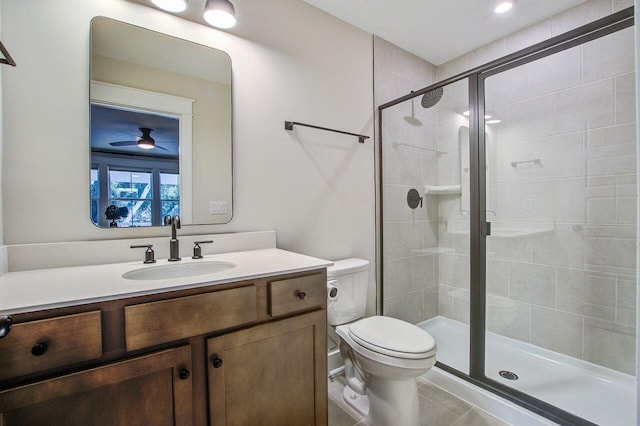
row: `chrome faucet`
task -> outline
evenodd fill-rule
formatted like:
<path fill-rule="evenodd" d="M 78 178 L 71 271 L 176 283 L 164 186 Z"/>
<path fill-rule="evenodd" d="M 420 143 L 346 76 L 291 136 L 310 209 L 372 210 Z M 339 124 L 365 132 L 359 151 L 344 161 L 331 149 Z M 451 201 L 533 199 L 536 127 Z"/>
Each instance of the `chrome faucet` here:
<path fill-rule="evenodd" d="M 180 261 L 181 259 L 179 256 L 179 242 L 177 238 L 176 230 L 181 228 L 180 223 L 180 218 L 178 215 L 172 216 L 167 214 L 164 218 L 164 226 L 171 225 L 170 255 L 169 256 L 168 261 Z"/>

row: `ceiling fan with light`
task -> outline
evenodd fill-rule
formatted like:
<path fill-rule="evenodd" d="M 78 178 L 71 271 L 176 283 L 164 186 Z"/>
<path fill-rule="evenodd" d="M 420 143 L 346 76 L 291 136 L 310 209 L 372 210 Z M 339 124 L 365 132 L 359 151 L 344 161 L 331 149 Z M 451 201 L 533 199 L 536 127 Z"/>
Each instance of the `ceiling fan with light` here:
<path fill-rule="evenodd" d="M 167 151 L 167 149 L 160 146 L 156 144 L 155 140 L 150 135 L 153 130 L 154 129 L 142 127 L 138 129 L 142 132 L 142 135 L 136 138 L 136 140 L 124 141 L 109 142 L 109 145 L 114 146 L 131 146 L 136 145 L 140 148 L 150 150 L 155 148 Z"/>

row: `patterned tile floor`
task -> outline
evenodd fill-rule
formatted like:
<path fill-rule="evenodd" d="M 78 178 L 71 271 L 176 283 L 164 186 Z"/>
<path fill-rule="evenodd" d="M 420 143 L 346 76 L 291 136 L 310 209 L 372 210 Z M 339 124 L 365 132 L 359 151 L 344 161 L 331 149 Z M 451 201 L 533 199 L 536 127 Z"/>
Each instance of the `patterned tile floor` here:
<path fill-rule="evenodd" d="M 509 424 L 460 399 L 423 379 L 419 378 L 419 392 L 421 419 L 421 425 L 428 426 L 508 426 Z M 364 426 L 369 424 L 363 418 L 343 401 L 342 392 L 345 385 L 345 376 L 341 375 L 329 380 L 328 388 L 329 392 L 329 426 Z"/>

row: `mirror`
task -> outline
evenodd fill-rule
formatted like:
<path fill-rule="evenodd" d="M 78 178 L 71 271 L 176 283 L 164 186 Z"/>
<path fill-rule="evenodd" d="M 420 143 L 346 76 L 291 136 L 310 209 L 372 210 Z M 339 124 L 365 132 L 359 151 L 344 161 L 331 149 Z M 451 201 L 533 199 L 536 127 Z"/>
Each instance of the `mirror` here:
<path fill-rule="evenodd" d="M 91 22 L 90 106 L 91 110 L 90 141 L 90 173 L 91 221 L 99 227 L 128 227 L 161 226 L 165 215 L 180 215 L 182 225 L 228 223 L 232 216 L 232 160 L 231 59 L 225 52 L 104 17 L 96 17 Z"/>

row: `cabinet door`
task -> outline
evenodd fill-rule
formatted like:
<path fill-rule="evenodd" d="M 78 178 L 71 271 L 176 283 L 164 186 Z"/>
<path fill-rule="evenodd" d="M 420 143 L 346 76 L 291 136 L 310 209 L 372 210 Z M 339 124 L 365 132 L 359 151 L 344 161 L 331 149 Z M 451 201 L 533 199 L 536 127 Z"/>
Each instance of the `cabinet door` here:
<path fill-rule="evenodd" d="M 68 426 L 105 425 L 192 425 L 192 413 L 191 352 L 189 345 L 147 355 L 27 385 L 0 391 L 0 426 L 22 425 L 37 426 L 63 425 Z"/>
<path fill-rule="evenodd" d="M 327 417 L 326 311 L 322 310 L 262 325 L 245 330 L 209 339 L 207 345 L 210 424 L 215 425 L 289 425 L 327 425 Z"/>

